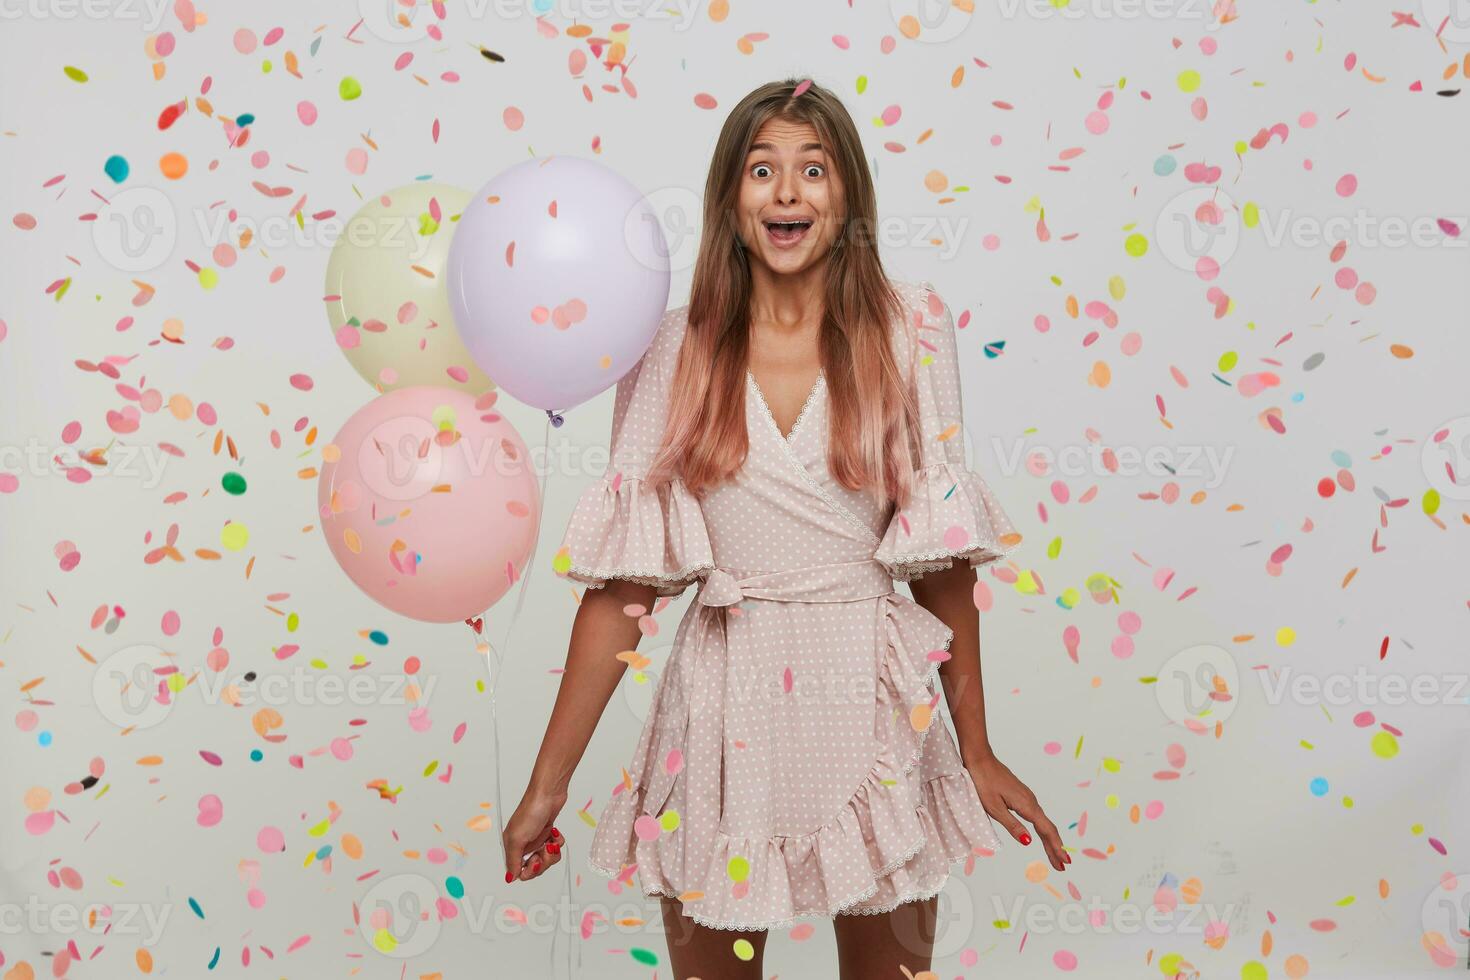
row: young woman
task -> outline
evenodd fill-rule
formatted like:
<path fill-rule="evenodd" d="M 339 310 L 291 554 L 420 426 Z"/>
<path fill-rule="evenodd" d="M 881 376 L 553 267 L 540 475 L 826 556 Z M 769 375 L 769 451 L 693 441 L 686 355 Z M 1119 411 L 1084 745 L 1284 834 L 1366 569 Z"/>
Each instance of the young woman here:
<path fill-rule="evenodd" d="M 990 816 L 1026 846 L 1031 823 L 1052 867 L 1063 871 L 1071 858 L 1033 793 L 993 754 L 987 735 L 979 657 L 975 567 L 1005 557 L 1020 539 L 981 477 L 965 467 L 958 358 L 953 315 L 929 286 L 887 279 L 874 246 L 875 196 L 857 131 L 840 101 L 815 84 L 793 80 L 762 85 L 737 105 L 722 128 L 706 184 L 703 234 L 689 305 L 666 314 L 645 357 L 617 386 L 608 475 L 581 496 L 563 540 L 572 578 L 588 586 L 574 621 L 565 673 L 526 794 L 504 829 L 507 881 L 533 879 L 559 861 L 564 840 L 553 824 L 567 798 L 570 779 L 641 635 L 638 616 L 698 581 L 698 595 L 681 622 L 632 761 L 600 817 L 588 857 L 593 868 L 661 898 L 674 978 L 759 978 L 766 931 L 812 915 L 834 920 L 842 978 L 896 977 L 929 969 L 937 896 L 956 861 L 1000 847 Z M 748 931 L 755 956 L 743 961 L 732 953 L 731 929 Z M 938 673 L 955 733 L 934 713 Z M 910 583 L 913 601 L 893 590 L 894 579 Z"/>

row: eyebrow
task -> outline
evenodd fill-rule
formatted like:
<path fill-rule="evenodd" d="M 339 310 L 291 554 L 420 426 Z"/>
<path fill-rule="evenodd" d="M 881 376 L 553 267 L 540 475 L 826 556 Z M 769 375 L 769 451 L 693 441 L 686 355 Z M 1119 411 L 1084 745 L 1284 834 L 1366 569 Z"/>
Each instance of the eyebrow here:
<path fill-rule="evenodd" d="M 751 145 L 748 152 L 754 152 L 758 150 L 775 151 L 775 145 L 766 141 L 761 141 Z M 819 143 L 808 143 L 802 145 L 798 151 L 802 153 L 822 150 L 822 145 Z"/>

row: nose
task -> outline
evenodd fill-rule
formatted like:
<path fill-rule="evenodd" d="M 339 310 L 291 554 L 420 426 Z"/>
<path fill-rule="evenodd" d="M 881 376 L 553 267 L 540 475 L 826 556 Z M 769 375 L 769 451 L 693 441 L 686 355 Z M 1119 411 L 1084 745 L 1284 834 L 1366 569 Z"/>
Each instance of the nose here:
<path fill-rule="evenodd" d="M 795 204 L 799 199 L 799 186 L 798 179 L 799 175 L 788 170 L 781 177 L 775 187 L 776 199 L 782 205 Z"/>

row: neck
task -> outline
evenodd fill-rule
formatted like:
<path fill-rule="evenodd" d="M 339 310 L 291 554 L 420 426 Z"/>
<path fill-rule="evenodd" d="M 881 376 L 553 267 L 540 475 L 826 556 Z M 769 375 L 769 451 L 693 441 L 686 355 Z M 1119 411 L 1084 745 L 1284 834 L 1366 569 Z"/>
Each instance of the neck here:
<path fill-rule="evenodd" d="M 825 263 L 820 263 L 790 274 L 779 273 L 762 264 L 751 264 L 750 312 L 753 319 L 776 327 L 797 329 L 820 318 L 825 302 L 827 268 Z"/>

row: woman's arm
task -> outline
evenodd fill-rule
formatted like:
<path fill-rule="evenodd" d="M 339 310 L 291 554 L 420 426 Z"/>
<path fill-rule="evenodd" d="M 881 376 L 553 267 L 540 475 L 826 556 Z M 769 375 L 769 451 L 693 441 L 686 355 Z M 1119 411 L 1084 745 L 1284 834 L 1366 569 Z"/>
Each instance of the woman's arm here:
<path fill-rule="evenodd" d="M 636 648 L 641 636 L 637 618 L 626 614 L 625 607 L 635 604 L 652 611 L 656 593 L 652 586 L 614 579 L 601 588 L 586 588 L 573 623 L 566 662 L 552 713 L 523 799 L 504 828 L 507 879 L 531 880 L 560 859 L 561 836 L 553 833 L 555 818 L 567 801 L 569 782 L 627 665 L 616 654 Z"/>
<path fill-rule="evenodd" d="M 929 572 L 909 584 L 915 601 L 945 623 L 954 632 L 949 659 L 940 665 L 939 672 L 962 761 L 971 775 L 986 811 L 1025 846 L 1032 840 L 1022 823 L 1011 811 L 1031 822 L 1040 837 L 1052 867 L 1062 872 L 1072 857 L 1064 851 L 1058 830 L 1042 810 L 1034 794 L 994 754 L 987 733 L 979 644 L 979 616 L 973 598 L 977 570 L 968 561 L 957 560 L 951 568 Z"/>

